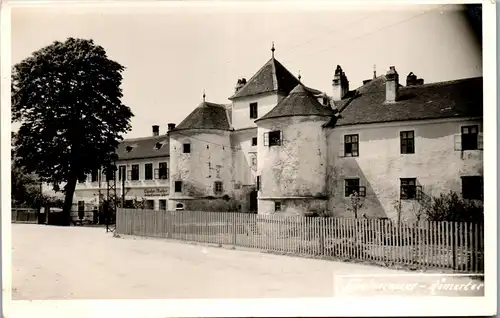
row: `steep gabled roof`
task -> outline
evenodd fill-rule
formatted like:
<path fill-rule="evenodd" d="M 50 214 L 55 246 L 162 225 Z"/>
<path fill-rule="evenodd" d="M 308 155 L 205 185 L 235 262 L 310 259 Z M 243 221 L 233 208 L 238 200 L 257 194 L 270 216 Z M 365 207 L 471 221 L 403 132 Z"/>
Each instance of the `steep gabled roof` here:
<path fill-rule="evenodd" d="M 312 90 L 299 83 L 290 93 L 289 95 L 282 100 L 269 112 L 255 122 L 266 119 L 272 118 L 292 116 L 326 116 L 330 117 L 335 115 L 335 111 L 328 106 L 325 106 L 319 103 L 316 97 L 314 97 L 316 90 Z"/>
<path fill-rule="evenodd" d="M 116 152 L 118 156 L 118 160 L 122 160 L 139 159 L 145 158 L 164 157 L 169 156 L 169 137 L 166 135 L 161 135 L 155 136 L 133 139 L 125 139 L 120 143 Z"/>
<path fill-rule="evenodd" d="M 190 129 L 208 129 L 229 130 L 230 126 L 225 105 L 207 102 L 203 102 L 189 114 L 173 131 L 185 130 Z"/>
<path fill-rule="evenodd" d="M 346 125 L 411 120 L 457 117 L 481 117 L 483 113 L 483 81 L 482 77 L 473 78 L 411 86 L 400 86 L 398 102 L 385 104 L 386 84 L 385 76 L 380 76 L 350 93 L 350 97 L 340 102 L 340 116 L 336 121 L 335 125 Z"/>
<path fill-rule="evenodd" d="M 238 98 L 260 94 L 270 92 L 281 92 L 288 94 L 300 81 L 293 75 L 278 61 L 273 57 L 240 89 L 235 94 L 229 98 L 230 100 Z"/>

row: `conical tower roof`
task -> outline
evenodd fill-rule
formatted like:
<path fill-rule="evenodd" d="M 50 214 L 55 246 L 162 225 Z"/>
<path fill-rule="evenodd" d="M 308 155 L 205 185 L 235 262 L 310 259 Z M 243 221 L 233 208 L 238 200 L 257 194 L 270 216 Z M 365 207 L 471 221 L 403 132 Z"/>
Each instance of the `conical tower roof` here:
<path fill-rule="evenodd" d="M 273 56 L 253 77 L 249 79 L 247 83 L 232 96 L 228 99 L 233 99 L 271 92 L 281 92 L 287 95 L 300 81 L 293 75 L 277 60 Z"/>
<path fill-rule="evenodd" d="M 192 111 L 173 131 L 192 129 L 206 129 L 229 130 L 230 128 L 229 121 L 227 116 L 226 107 L 223 105 L 204 101 Z"/>
<path fill-rule="evenodd" d="M 333 109 L 327 106 L 320 104 L 314 95 L 312 91 L 300 83 L 290 92 L 290 94 L 277 104 L 274 108 L 261 118 L 255 121 L 256 122 L 266 119 L 293 116 L 322 116 L 331 117 L 335 115 L 335 113 Z"/>

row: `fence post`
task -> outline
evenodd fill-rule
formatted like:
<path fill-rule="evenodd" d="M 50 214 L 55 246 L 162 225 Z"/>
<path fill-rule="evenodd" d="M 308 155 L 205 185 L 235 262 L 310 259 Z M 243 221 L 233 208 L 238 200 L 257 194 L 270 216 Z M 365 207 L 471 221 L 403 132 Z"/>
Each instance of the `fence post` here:
<path fill-rule="evenodd" d="M 319 237 L 320 250 L 321 255 L 325 255 L 325 241 L 324 243 L 325 237 L 325 230 L 324 232 L 325 224 L 325 219 L 326 218 L 322 217 L 318 220 L 320 220 Z"/>
<path fill-rule="evenodd" d="M 452 263 L 452 267 L 455 271 L 456 267 L 456 246 L 457 238 L 456 240 L 457 230 L 457 223 L 453 221 L 452 226 Z"/>
<path fill-rule="evenodd" d="M 229 214 L 231 215 L 232 221 L 232 226 L 233 242 L 233 246 L 236 246 L 236 237 L 237 239 L 236 230 L 236 221 L 235 214 L 233 213 Z"/>

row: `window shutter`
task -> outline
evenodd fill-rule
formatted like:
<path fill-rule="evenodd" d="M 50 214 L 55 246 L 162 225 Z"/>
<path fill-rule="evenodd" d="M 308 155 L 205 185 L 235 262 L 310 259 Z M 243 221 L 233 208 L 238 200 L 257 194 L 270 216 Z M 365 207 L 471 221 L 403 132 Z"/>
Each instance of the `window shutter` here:
<path fill-rule="evenodd" d="M 132 178 L 132 170 L 128 170 L 127 173 L 127 179 L 125 180 L 131 180 Z"/>
<path fill-rule="evenodd" d="M 366 195 L 366 187 L 362 186 L 360 186 L 359 189 L 359 196 L 361 197 L 365 197 Z"/>
<path fill-rule="evenodd" d="M 422 187 L 421 185 L 417 185 L 416 188 L 416 200 L 421 200 L 422 198 Z"/>
<path fill-rule="evenodd" d="M 454 145 L 455 151 L 461 151 L 462 149 L 462 144 L 461 137 L 463 137 L 459 134 L 454 136 Z"/>
<path fill-rule="evenodd" d="M 159 170 L 160 169 L 156 168 L 154 170 L 154 177 L 155 181 L 157 179 L 159 179 Z"/>
<path fill-rule="evenodd" d="M 478 148 L 479 150 L 483 150 L 483 133 L 481 132 L 479 133 L 478 134 Z"/>
<path fill-rule="evenodd" d="M 283 145 L 283 133 L 281 129 L 280 131 L 280 138 L 279 145 Z"/>
<path fill-rule="evenodd" d="M 339 146 L 339 157 L 344 157 L 345 155 L 345 147 L 343 142 L 341 142 Z"/>
<path fill-rule="evenodd" d="M 263 136 L 264 138 L 264 146 L 269 146 L 269 133 L 267 132 L 265 132 Z"/>

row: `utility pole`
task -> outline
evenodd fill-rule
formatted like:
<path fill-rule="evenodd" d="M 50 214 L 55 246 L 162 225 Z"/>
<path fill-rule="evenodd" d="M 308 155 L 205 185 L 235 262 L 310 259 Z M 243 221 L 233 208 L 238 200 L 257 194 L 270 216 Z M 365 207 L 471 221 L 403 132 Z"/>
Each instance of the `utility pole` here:
<path fill-rule="evenodd" d="M 125 206 L 125 183 L 126 173 L 126 169 L 127 168 L 123 169 L 121 178 L 122 188 L 122 208 L 126 207 Z"/>
<path fill-rule="evenodd" d="M 99 216 L 103 215 L 102 214 L 102 201 L 101 184 L 101 169 L 99 169 L 98 176 L 98 212 Z"/>

